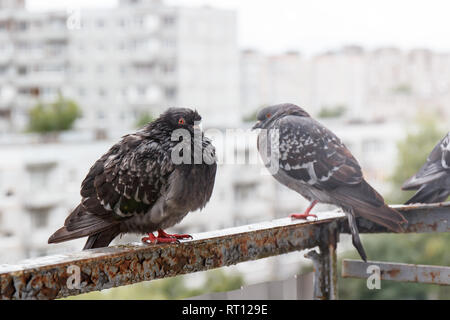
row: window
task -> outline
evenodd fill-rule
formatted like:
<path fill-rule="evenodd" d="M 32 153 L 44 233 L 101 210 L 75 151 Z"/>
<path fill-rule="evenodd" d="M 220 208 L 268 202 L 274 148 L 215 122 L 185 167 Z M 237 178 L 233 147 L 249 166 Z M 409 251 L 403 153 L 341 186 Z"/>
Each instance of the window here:
<path fill-rule="evenodd" d="M 170 74 L 174 72 L 175 71 L 175 67 L 174 63 L 164 63 L 162 67 L 163 73 L 168 74 Z"/>
<path fill-rule="evenodd" d="M 137 89 L 138 95 L 140 96 L 144 96 L 146 93 L 146 87 L 142 86 L 138 86 Z"/>
<path fill-rule="evenodd" d="M 163 19 L 163 23 L 165 26 L 169 26 L 174 24 L 175 22 L 175 17 L 173 16 L 164 16 Z"/>
<path fill-rule="evenodd" d="M 35 97 L 39 96 L 40 94 L 40 88 L 36 87 L 33 87 L 28 90 L 30 91 L 26 93 L 28 94 L 29 92 L 29 94 Z"/>
<path fill-rule="evenodd" d="M 17 29 L 23 31 L 28 29 L 28 25 L 25 21 L 21 21 L 17 23 Z"/>
<path fill-rule="evenodd" d="M 49 178 L 51 173 L 56 166 L 56 162 L 49 162 L 47 163 L 36 163 L 28 164 L 26 168 L 29 174 L 30 180 L 30 186 L 31 190 L 37 190 L 41 191 L 49 185 Z"/>
<path fill-rule="evenodd" d="M 254 194 L 257 186 L 257 183 L 249 182 L 251 183 L 239 183 L 234 185 L 234 198 L 236 202 L 243 202 L 251 200 L 254 198 Z"/>
<path fill-rule="evenodd" d="M 100 120 L 105 119 L 105 113 L 102 111 L 98 111 L 97 114 L 97 118 Z"/>
<path fill-rule="evenodd" d="M 382 151 L 384 146 L 382 142 L 380 140 L 372 139 L 366 139 L 368 140 L 364 140 L 363 143 L 362 147 L 363 149 L 363 153 L 373 153 Z"/>
<path fill-rule="evenodd" d="M 19 66 L 17 69 L 17 73 L 20 75 L 26 75 L 27 73 L 27 68 L 24 66 Z"/>
<path fill-rule="evenodd" d="M 169 88 L 165 88 L 165 94 L 166 98 L 171 99 L 172 99 L 176 97 L 176 88 L 172 87 L 167 87 Z"/>
<path fill-rule="evenodd" d="M 41 229 L 41 228 L 45 228 L 48 226 L 49 214 L 50 209 L 48 208 L 41 208 L 37 209 L 30 209 L 32 228 Z"/>

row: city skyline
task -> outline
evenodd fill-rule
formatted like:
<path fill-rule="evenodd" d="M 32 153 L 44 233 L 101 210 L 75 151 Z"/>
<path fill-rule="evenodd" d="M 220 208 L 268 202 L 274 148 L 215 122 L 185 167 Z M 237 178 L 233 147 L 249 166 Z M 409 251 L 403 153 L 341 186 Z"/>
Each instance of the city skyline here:
<path fill-rule="evenodd" d="M 394 46 L 404 50 L 419 48 L 426 48 L 440 52 L 450 52 L 450 40 L 447 40 L 446 31 L 450 29 L 450 21 L 445 17 L 450 5 L 444 1 L 433 0 L 433 5 L 428 1 L 421 0 L 392 2 L 385 0 L 367 3 L 353 0 L 347 0 L 336 3 L 324 0 L 316 1 L 299 1 L 283 0 L 275 6 L 273 2 L 249 0 L 245 1 L 205 0 L 168 0 L 164 3 L 177 6 L 208 6 L 236 10 L 238 18 L 238 42 L 240 47 L 260 50 L 266 53 L 277 53 L 293 50 L 309 55 L 339 48 L 344 45 L 358 45 L 372 49 L 379 47 Z M 64 1 L 40 0 L 28 0 L 27 5 L 30 10 L 43 11 L 53 9 L 62 9 L 75 6 L 82 8 L 103 7 L 114 7 L 119 0 L 102 0 L 94 2 L 68 0 Z M 326 21 L 316 17 L 326 17 Z"/>

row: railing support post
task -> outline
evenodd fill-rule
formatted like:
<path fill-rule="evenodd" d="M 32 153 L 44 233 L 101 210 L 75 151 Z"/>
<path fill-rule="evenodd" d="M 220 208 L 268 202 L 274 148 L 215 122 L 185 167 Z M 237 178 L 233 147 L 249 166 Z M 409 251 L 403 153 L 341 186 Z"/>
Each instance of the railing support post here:
<path fill-rule="evenodd" d="M 330 223 L 323 231 L 321 244 L 319 245 L 320 253 L 315 250 L 312 250 L 305 254 L 306 257 L 312 260 L 315 274 L 314 275 L 314 299 L 319 300 L 334 300 L 338 298 L 337 289 L 337 258 L 336 251 L 339 234 L 337 230 L 337 223 Z"/>

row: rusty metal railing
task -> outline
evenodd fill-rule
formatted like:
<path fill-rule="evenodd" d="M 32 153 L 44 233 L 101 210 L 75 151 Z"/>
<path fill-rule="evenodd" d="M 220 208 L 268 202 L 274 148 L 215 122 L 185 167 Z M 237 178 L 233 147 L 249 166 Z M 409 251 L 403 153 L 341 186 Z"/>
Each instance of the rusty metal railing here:
<path fill-rule="evenodd" d="M 348 226 L 344 213 L 338 211 L 319 213 L 319 219 L 312 221 L 293 221 L 289 218 L 279 219 L 267 222 L 194 235 L 194 239 L 177 244 L 167 244 L 149 245 L 138 243 L 37 258 L 15 265 L 0 265 L 0 299 L 52 299 L 157 279 L 212 269 L 290 252 L 316 248 L 320 249 L 308 252 L 306 256 L 312 259 L 315 271 L 314 286 L 314 297 L 318 299 L 337 299 L 336 281 L 337 277 L 337 267 L 336 249 L 340 233 L 349 233 Z M 450 203 L 428 205 L 396 206 L 409 221 L 405 232 L 415 233 L 450 232 Z M 388 230 L 363 219 L 358 219 L 360 233 L 390 232 Z"/>

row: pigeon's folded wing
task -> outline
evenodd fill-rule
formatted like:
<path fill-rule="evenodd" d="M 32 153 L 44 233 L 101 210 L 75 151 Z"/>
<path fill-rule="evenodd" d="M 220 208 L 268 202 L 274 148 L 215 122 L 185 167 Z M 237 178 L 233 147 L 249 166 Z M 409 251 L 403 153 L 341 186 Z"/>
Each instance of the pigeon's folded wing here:
<path fill-rule="evenodd" d="M 134 215 L 147 212 L 160 196 L 164 184 L 173 170 L 173 166 L 169 156 L 162 152 L 159 143 L 150 141 L 142 141 L 135 136 L 131 135 L 125 137 L 123 141 L 115 145 L 93 165 L 82 184 L 81 193 L 83 210 L 79 210 L 79 214 L 71 215 L 67 218 L 65 225 L 68 230 L 80 228 L 95 222 L 95 220 L 118 221 L 128 218 Z"/>
<path fill-rule="evenodd" d="M 344 188 L 360 187 L 362 182 L 364 181 L 361 168 L 356 160 L 350 152 L 340 140 L 330 131 L 318 122 L 313 119 L 304 117 L 286 116 L 279 120 L 276 126 L 280 128 L 280 138 L 279 142 L 280 158 L 279 162 L 281 167 L 287 175 L 311 186 L 328 192 Z M 378 206 L 384 203 L 380 195 L 371 188 L 363 188 L 365 192 L 358 192 L 358 197 L 363 201 Z"/>
<path fill-rule="evenodd" d="M 436 180 L 440 178 L 445 175 L 449 174 L 450 168 L 450 131 L 434 148 L 428 157 L 426 163 L 420 168 L 418 172 L 406 181 L 404 183 L 402 187 L 403 190 L 409 190 L 418 189 L 422 185 Z"/>
<path fill-rule="evenodd" d="M 293 116 L 289 116 L 281 118 L 277 124 L 280 129 L 280 141 L 279 145 L 280 155 L 280 167 L 285 170 L 289 176 L 301 180 L 306 183 L 327 188 L 332 188 L 341 184 L 350 185 L 359 184 L 362 180 L 362 174 L 360 166 L 348 150 L 334 134 L 313 119 Z"/>

